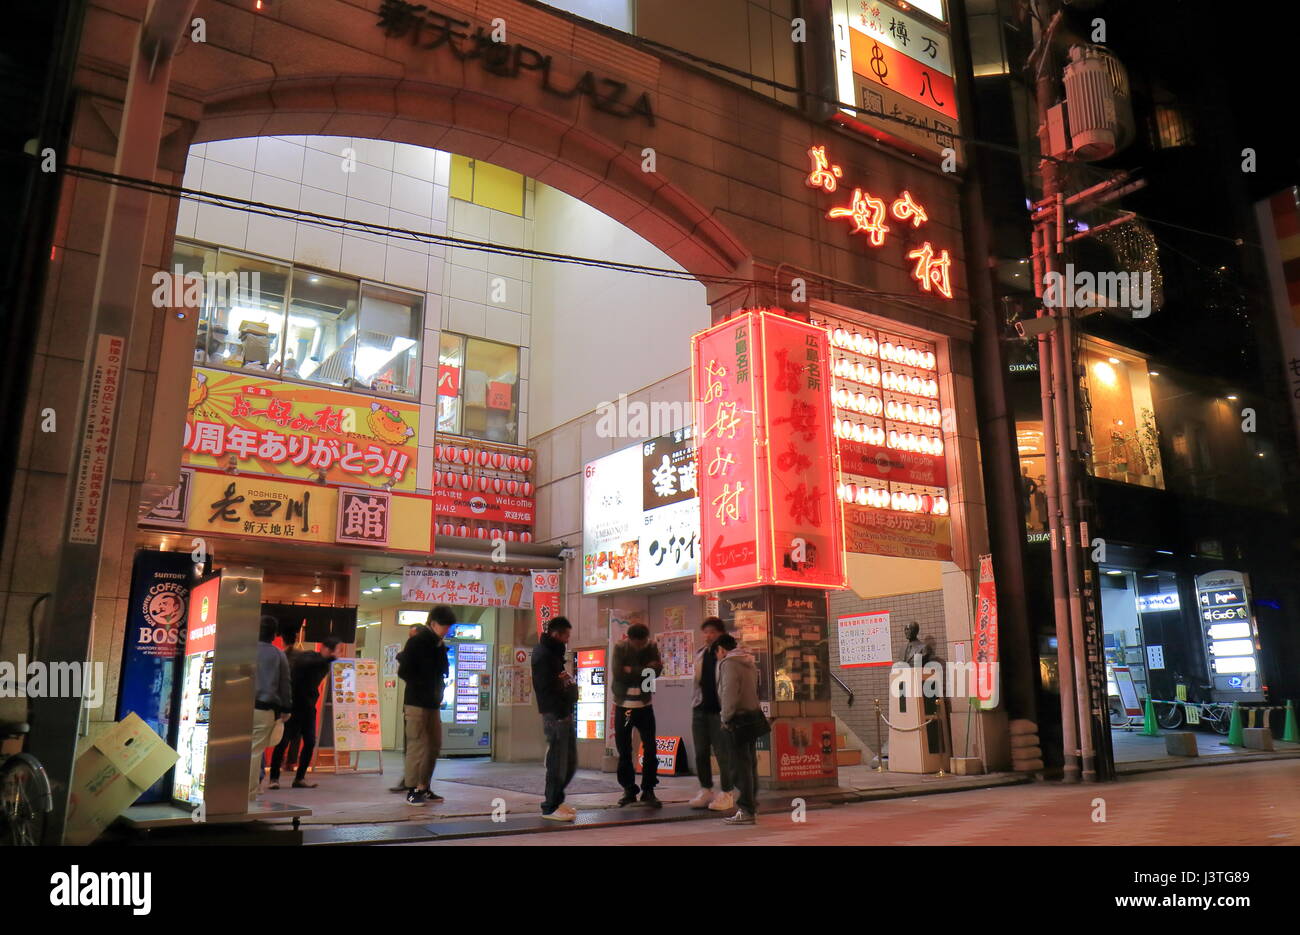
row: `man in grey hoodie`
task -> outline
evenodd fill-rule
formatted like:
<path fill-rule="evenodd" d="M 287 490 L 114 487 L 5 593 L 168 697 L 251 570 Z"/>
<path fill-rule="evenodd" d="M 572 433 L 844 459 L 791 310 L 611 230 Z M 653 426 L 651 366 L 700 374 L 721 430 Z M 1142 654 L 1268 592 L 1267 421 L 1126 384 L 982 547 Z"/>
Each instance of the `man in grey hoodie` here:
<path fill-rule="evenodd" d="M 750 651 L 740 646 L 732 634 L 723 634 L 714 641 L 714 649 L 719 659 L 717 668 L 718 692 L 721 707 L 720 718 L 724 730 L 734 731 L 736 718 L 743 713 L 761 711 L 758 695 L 758 675 L 755 659 Z M 731 816 L 724 819 L 725 823 L 734 825 L 755 823 L 757 813 L 757 767 L 756 738 L 742 739 L 732 733 L 730 743 L 732 778 L 736 789 L 738 810 Z"/>

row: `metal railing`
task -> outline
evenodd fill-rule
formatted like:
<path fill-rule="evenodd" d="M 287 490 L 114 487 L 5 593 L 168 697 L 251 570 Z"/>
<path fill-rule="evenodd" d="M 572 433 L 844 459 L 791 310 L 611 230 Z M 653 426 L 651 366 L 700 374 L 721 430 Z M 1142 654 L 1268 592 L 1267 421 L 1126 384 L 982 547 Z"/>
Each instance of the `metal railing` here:
<path fill-rule="evenodd" d="M 835 684 L 839 686 L 848 696 L 848 706 L 852 706 L 855 698 L 855 693 L 848 685 L 832 672 L 831 677 Z"/>

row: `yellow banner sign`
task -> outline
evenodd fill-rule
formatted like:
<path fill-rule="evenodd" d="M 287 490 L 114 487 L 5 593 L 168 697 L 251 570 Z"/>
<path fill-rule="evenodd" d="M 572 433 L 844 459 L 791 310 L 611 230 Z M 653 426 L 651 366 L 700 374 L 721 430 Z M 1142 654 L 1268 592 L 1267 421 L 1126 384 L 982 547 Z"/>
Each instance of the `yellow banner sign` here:
<path fill-rule="evenodd" d="M 205 368 L 193 368 L 184 441 L 184 460 L 187 465 L 225 469 L 233 458 L 238 469 L 264 474 L 307 479 L 324 472 L 326 483 L 365 487 L 381 487 L 391 482 L 393 490 L 415 490 L 419 404 L 387 398 L 382 400 L 328 388 L 276 381 L 267 377 Z"/>
<path fill-rule="evenodd" d="M 199 534 L 224 534 L 247 538 L 319 543 L 372 544 L 389 550 L 429 554 L 431 550 L 432 500 L 428 497 L 375 491 L 364 495 L 363 504 L 344 505 L 344 526 L 340 528 L 340 498 L 356 492 L 289 481 L 195 470 L 188 486 L 186 529 Z M 365 517 L 356 516 L 358 505 L 365 507 Z"/>
<path fill-rule="evenodd" d="M 849 552 L 932 560 L 951 561 L 950 517 L 872 508 L 845 504 L 844 509 L 845 532 L 845 550 Z"/>

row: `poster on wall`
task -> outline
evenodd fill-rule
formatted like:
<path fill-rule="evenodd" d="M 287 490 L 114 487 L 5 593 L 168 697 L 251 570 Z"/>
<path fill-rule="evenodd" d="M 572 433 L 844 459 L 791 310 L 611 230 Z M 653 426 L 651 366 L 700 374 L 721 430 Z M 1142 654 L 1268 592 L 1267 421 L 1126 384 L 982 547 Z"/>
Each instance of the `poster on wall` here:
<path fill-rule="evenodd" d="M 415 491 L 419 404 L 388 398 L 379 400 L 326 387 L 280 382 L 261 376 L 195 367 L 192 373 L 183 446 L 185 464 L 223 469 L 231 458 L 241 471 L 310 480 L 323 471 L 328 484 L 376 487 L 391 485 L 395 490 Z"/>
<path fill-rule="evenodd" d="M 528 609 L 533 605 L 532 582 L 531 576 L 423 566 L 403 566 L 401 591 L 403 602 Z"/>
<path fill-rule="evenodd" d="M 663 666 L 660 678 L 666 679 L 694 677 L 694 635 L 690 630 L 663 631 L 656 635 L 655 639 L 659 648 Z"/>
<path fill-rule="evenodd" d="M 378 665 L 373 659 L 335 659 L 331 668 L 333 743 L 335 749 L 345 751 L 378 750 L 382 749 L 378 676 Z"/>
<path fill-rule="evenodd" d="M 888 666 L 892 664 L 892 648 L 890 626 L 890 612 L 880 612 L 839 616 L 838 621 L 838 640 L 840 664 L 841 668 Z"/>
<path fill-rule="evenodd" d="M 688 427 L 590 461 L 584 468 L 583 592 L 589 594 L 691 577 L 696 573 L 700 551 L 697 479 L 692 430 Z"/>

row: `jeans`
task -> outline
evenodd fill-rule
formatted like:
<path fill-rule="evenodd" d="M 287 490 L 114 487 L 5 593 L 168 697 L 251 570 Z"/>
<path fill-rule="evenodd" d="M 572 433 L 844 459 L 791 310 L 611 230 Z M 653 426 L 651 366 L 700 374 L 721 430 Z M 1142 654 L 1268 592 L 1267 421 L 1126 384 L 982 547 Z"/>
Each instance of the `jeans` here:
<path fill-rule="evenodd" d="M 741 742 L 731 737 L 733 776 L 737 793 L 737 807 L 749 815 L 757 815 L 757 796 L 758 782 L 756 740 Z"/>
<path fill-rule="evenodd" d="M 440 710 L 436 708 L 426 708 L 404 704 L 405 743 L 404 784 L 409 788 L 428 789 L 441 747 L 441 729 Z"/>
<path fill-rule="evenodd" d="M 272 752 L 270 766 L 270 779 L 278 782 L 285 755 L 295 740 L 300 741 L 301 747 L 297 758 L 296 781 L 304 781 L 317 742 L 316 709 L 312 707 L 293 711 L 285 726 L 283 739 L 275 747 Z"/>
<path fill-rule="evenodd" d="M 636 795 L 638 791 L 650 793 L 657 784 L 657 760 L 655 715 L 652 705 L 639 708 L 626 708 L 620 707 L 616 708 L 615 737 L 618 754 L 617 780 L 629 795 Z M 641 740 L 643 757 L 641 790 L 635 783 L 636 774 L 632 743 L 632 729 L 637 730 Z"/>
<path fill-rule="evenodd" d="M 573 777 L 577 766 L 576 743 L 576 723 L 573 716 L 561 718 L 553 714 L 543 714 L 544 734 L 548 744 L 545 759 L 545 794 L 541 809 L 544 814 L 550 814 L 564 802 L 566 787 Z"/>
<path fill-rule="evenodd" d="M 720 786 L 723 792 L 733 791 L 735 785 L 732 775 L 732 758 L 730 736 L 721 726 L 720 714 L 716 712 L 707 712 L 695 707 L 692 713 L 692 734 L 695 753 L 696 772 L 702 789 L 713 789 L 711 753 L 718 757 Z"/>

